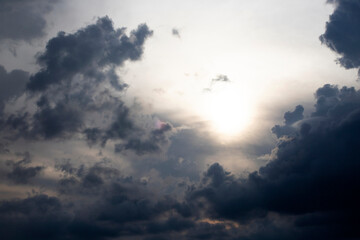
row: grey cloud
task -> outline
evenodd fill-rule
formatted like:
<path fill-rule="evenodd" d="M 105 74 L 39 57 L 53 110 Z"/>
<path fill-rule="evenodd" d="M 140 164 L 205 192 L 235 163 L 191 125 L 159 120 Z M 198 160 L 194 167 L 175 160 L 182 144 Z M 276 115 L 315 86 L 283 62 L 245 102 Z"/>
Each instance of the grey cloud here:
<path fill-rule="evenodd" d="M 22 0 L 0 0 L 0 40 L 6 39 L 17 40 L 22 40 L 29 41 L 35 38 L 41 37 L 45 35 L 44 31 L 47 24 L 44 16 L 50 12 L 53 8 L 54 4 L 58 2 L 58 0 L 52 0 L 48 1 L 44 0 L 34 0 L 30 1 Z"/>
<path fill-rule="evenodd" d="M 97 20 L 96 24 L 90 25 L 83 29 L 78 30 L 75 34 L 67 34 L 60 32 L 57 37 L 50 40 L 46 47 L 46 51 L 38 57 L 38 63 L 42 66 L 42 70 L 32 76 L 27 86 L 30 91 L 42 91 L 55 84 L 70 83 L 76 74 L 80 74 L 89 79 L 95 78 L 98 82 L 103 81 L 106 77 L 106 72 L 103 72 L 103 68 L 110 67 L 110 80 L 113 85 L 117 86 L 117 77 L 114 78 L 113 66 L 120 66 L 127 60 L 134 61 L 140 59 L 143 52 L 143 46 L 145 39 L 153 34 L 145 24 L 141 25 L 128 36 L 125 33 L 125 29 L 114 29 L 112 21 L 108 17 L 104 17 Z"/>
<path fill-rule="evenodd" d="M 106 131 L 106 133 L 104 137 L 104 141 L 108 140 L 109 139 L 121 139 L 125 138 L 129 135 L 131 131 L 135 131 L 135 129 L 134 122 L 130 120 L 129 114 L 130 110 L 126 106 L 122 105 L 117 109 L 115 119 L 112 123 L 110 127 Z"/>
<path fill-rule="evenodd" d="M 123 91 L 128 87 L 127 83 L 122 83 L 115 70 L 115 66 L 122 66 L 126 60 L 135 61 L 142 57 L 144 41 L 153 34 L 145 24 L 140 25 L 136 30 L 131 31 L 130 36 L 125 35 L 125 29 L 114 29 L 112 21 L 107 17 L 98 19 L 96 23 L 79 30 L 73 34 L 66 34 L 62 32 L 48 42 L 45 52 L 38 57 L 38 61 L 42 68 L 39 72 L 31 76 L 27 88 L 32 94 L 42 93 L 38 103 L 39 110 L 34 114 L 35 125 L 32 130 L 31 135 L 49 138 L 69 136 L 74 133 L 84 133 L 90 146 L 99 142 L 104 146 L 109 139 L 124 139 L 137 129 L 129 114 L 130 110 L 119 97 L 115 97 L 109 90 L 104 89 L 104 84 L 108 84 L 118 91 Z M 108 127 L 86 126 L 87 114 L 104 113 L 108 111 L 109 116 L 113 115 L 113 120 Z"/>
<path fill-rule="evenodd" d="M 123 66 L 125 61 L 135 61 L 140 59 L 143 53 L 143 46 L 147 38 L 153 34 L 145 24 L 140 25 L 136 30 L 131 31 L 129 37 L 125 32 L 125 28 L 115 29 L 110 18 L 104 17 L 98 19 L 96 23 L 79 30 L 71 35 L 61 32 L 47 43 L 46 50 L 36 58 L 42 69 L 30 77 L 27 86 L 28 97 L 34 99 L 38 97 L 36 113 L 32 114 L 27 112 L 12 114 L 3 120 L 2 129 L 8 131 L 12 138 L 19 136 L 28 139 L 44 139 L 67 138 L 76 133 L 84 133 L 90 146 L 99 142 L 104 145 L 108 139 L 121 139 L 127 137 L 131 131 L 137 130 L 129 114 L 129 110 L 119 96 L 115 96 L 112 91 L 123 91 L 129 86 L 120 80 L 115 68 Z M 91 121 L 88 117 L 89 115 L 96 116 L 100 119 L 106 116 L 101 127 Z M 11 76 L 21 74 L 12 71 Z"/>
<path fill-rule="evenodd" d="M 181 36 L 180 35 L 180 31 L 178 29 L 174 28 L 172 30 L 172 35 L 177 37 L 180 38 Z"/>
<path fill-rule="evenodd" d="M 284 114 L 285 124 L 288 125 L 292 124 L 298 121 L 303 119 L 304 118 L 303 114 L 304 110 L 303 106 L 299 105 L 298 105 L 293 112 L 287 112 Z"/>
<path fill-rule="evenodd" d="M 171 126 L 167 123 L 159 129 L 148 130 L 139 126 L 131 113 L 130 109 L 123 102 L 119 96 L 115 96 L 112 91 L 125 91 L 128 85 L 122 82 L 116 71 L 115 67 L 121 67 L 127 61 L 136 61 L 141 59 L 145 40 L 153 34 L 145 24 L 140 25 L 136 30 L 131 31 L 129 37 L 125 32 L 125 28 L 115 29 L 110 18 L 104 17 L 98 19 L 96 23 L 79 30 L 72 34 L 60 33 L 49 41 L 44 52 L 37 56 L 37 61 L 41 67 L 40 71 L 31 76 L 27 84 L 28 94 L 30 98 L 38 97 L 36 113 L 32 114 L 28 112 L 12 114 L 3 120 L 1 129 L 14 139 L 20 136 L 27 139 L 46 139 L 69 138 L 78 133 L 83 133 L 90 147 L 98 143 L 103 147 L 109 140 L 122 142 L 117 144 L 116 150 L 133 150 L 138 154 L 143 154 L 149 152 L 158 152 L 164 144 L 168 143 L 168 134 L 171 130 Z M 102 124 L 92 124 L 89 115 L 98 117 L 97 122 L 102 120 Z M 113 89 L 107 89 L 110 85 Z"/>
<path fill-rule="evenodd" d="M 360 92 L 352 88 L 344 87 L 340 89 L 335 86 L 326 85 L 317 91 L 316 98 L 325 98 L 329 105 L 320 117 L 313 115 L 302 120 L 302 127 L 295 129 L 291 139 L 280 141 L 277 147 L 275 159 L 257 171 L 250 173 L 247 178 L 240 178 L 226 172 L 221 165 L 217 164 L 212 165 L 205 174 L 203 182 L 199 187 L 189 191 L 189 198 L 193 201 L 206 198 L 207 204 L 201 203 L 206 210 L 209 217 L 232 219 L 246 224 L 251 222 L 269 218 L 271 213 L 278 213 L 280 219 L 292 216 L 296 221 L 279 227 L 284 233 L 284 239 L 292 233 L 297 232 L 298 239 L 313 239 L 317 238 L 336 239 L 359 239 L 360 233 L 357 229 L 357 203 L 359 199 L 355 193 L 360 184 L 357 172 L 360 168 L 358 157 L 360 153 L 358 148 L 360 131 Z M 261 235 L 261 231 L 248 239 L 273 239 L 278 237 Z M 333 221 L 337 216 L 345 221 Z M 335 97 L 338 101 L 327 101 Z"/>
<path fill-rule="evenodd" d="M 119 171 L 101 162 L 90 167 L 75 167 L 69 159 L 57 165 L 57 170 L 68 173 L 63 180 L 67 179 L 71 176 L 78 180 L 73 182 L 77 187 L 69 185 L 76 191 L 61 191 L 61 197 L 50 197 L 44 194 L 37 195 L 22 199 L 0 201 L 0 234 L 10 240 L 23 238 L 32 239 L 44 238 L 49 239 L 107 239 L 127 238 L 152 239 L 165 239 L 169 236 L 173 239 L 202 239 L 206 234 L 209 239 L 219 239 L 213 236 L 227 236 L 226 229 L 222 223 L 212 225 L 205 223 L 197 223 L 192 217 L 191 207 L 186 203 L 177 201 L 167 196 L 163 197 L 157 196 L 148 191 L 143 184 L 130 177 L 121 177 Z M 101 179 L 101 181 L 88 181 L 90 175 L 94 179 Z M 86 182 L 91 184 L 87 187 Z M 86 196 L 86 200 L 81 197 Z M 59 184 L 64 183 L 60 180 Z"/>
<path fill-rule="evenodd" d="M 18 97 L 24 93 L 26 84 L 28 80 L 28 73 L 24 71 L 20 70 L 14 70 L 8 73 L 3 66 L 0 65 L 0 120 L 6 101 Z"/>
<path fill-rule="evenodd" d="M 31 179 L 37 176 L 44 168 L 43 166 L 30 166 L 28 165 L 32 162 L 31 159 L 30 155 L 27 151 L 25 154 L 24 152 L 24 158 L 21 160 L 16 162 L 11 160 L 6 161 L 6 166 L 7 164 L 10 168 L 11 166 L 11 171 L 7 173 L 7 179 L 17 184 L 28 184 L 30 179 Z"/>
<path fill-rule="evenodd" d="M 325 85 L 316 92 L 315 98 L 337 98 L 320 117 L 312 115 L 303 118 L 303 108 L 299 106 L 285 115 L 285 123 L 292 124 L 300 120 L 301 127 L 294 129 L 295 133 L 290 139 L 280 141 L 275 153 L 275 158 L 257 171 L 250 173 L 248 177 L 239 177 L 227 171 L 219 164 L 214 164 L 205 172 L 201 181 L 188 186 L 185 199 L 176 200 L 166 196 L 160 196 L 152 192 L 148 185 L 135 178 L 122 175 L 121 171 L 108 165 L 104 162 L 89 166 L 74 166 L 69 159 L 55 167 L 64 174 L 59 183 L 59 192 L 65 199 L 72 198 L 74 202 L 70 210 L 58 199 L 62 207 L 63 222 L 56 227 L 57 236 L 68 236 L 70 240 L 89 237 L 87 227 L 92 228 L 94 238 L 101 239 L 140 237 L 148 239 L 159 239 L 171 236 L 172 239 L 245 239 L 254 240 L 277 239 L 289 239 L 292 235 L 296 239 L 313 239 L 324 238 L 332 240 L 358 238 L 360 233 L 357 229 L 357 206 L 359 199 L 355 193 L 360 185 L 357 172 L 360 167 L 357 158 L 360 153 L 357 147 L 358 143 L 360 114 L 360 92 L 352 88 Z M 39 234 L 37 224 L 44 223 L 50 211 L 44 214 L 36 213 L 37 219 L 32 213 L 24 214 L 22 221 L 26 221 L 31 216 L 35 227 L 34 234 Z M 186 149 L 173 148 L 170 152 L 192 157 Z M 9 214 L 2 215 L 3 223 L 9 221 Z M 22 204 L 25 199 L 5 203 Z M 87 200 L 81 200 L 81 205 L 76 199 L 85 195 Z M 198 151 L 202 150 L 197 145 L 188 148 Z M 161 136 L 168 127 L 156 132 Z M 72 218 L 66 218 L 68 212 L 76 215 Z M 23 229 L 21 225 L 17 225 L 21 221 L 15 221 L 17 229 Z M 211 224 L 207 222 L 212 220 L 216 222 Z M 197 139 L 192 139 L 201 145 Z"/>
<path fill-rule="evenodd" d="M 174 239 L 203 239 L 204 235 L 209 239 L 217 239 L 221 236 L 229 236 L 224 225 L 220 223 L 216 224 L 199 223 L 194 221 L 192 207 L 184 202 L 180 202 L 168 196 L 158 196 L 146 189 L 146 185 L 130 177 L 122 177 L 118 170 L 103 163 L 99 163 L 89 167 L 75 166 L 68 159 L 56 166 L 58 170 L 67 174 L 59 183 L 63 189 L 67 187 L 68 191 L 61 191 L 59 197 L 53 197 L 43 194 L 39 194 L 22 199 L 0 201 L 0 234 L 10 240 L 15 239 L 85 239 L 115 239 L 120 238 L 129 239 L 133 238 L 146 239 L 166 239 L 170 237 Z M 66 185 L 63 180 L 68 180 Z"/>
<path fill-rule="evenodd" d="M 28 80 L 28 73 L 24 71 L 20 70 L 14 70 L 8 73 L 7 72 L 4 67 L 0 65 L 0 101 L 6 101 L 12 98 L 18 97 L 19 96 L 24 93 L 25 87 Z"/>
<path fill-rule="evenodd" d="M 43 136 L 46 138 L 52 138 L 69 133 L 77 132 L 82 126 L 82 120 L 81 111 L 77 108 L 68 104 L 61 103 L 52 108 L 48 106 L 43 108 L 38 112 L 34 116 L 34 127 L 31 133 L 35 136 Z"/>
<path fill-rule="evenodd" d="M 359 43 L 360 37 L 360 31 L 358 27 L 360 24 L 360 2 L 356 0 L 330 0 L 329 3 L 335 4 L 335 10 L 330 17 L 329 21 L 326 24 L 326 30 L 324 34 L 320 36 L 321 42 L 340 55 L 341 57 L 337 59 L 338 63 L 347 69 L 352 68 L 358 68 L 360 65 L 360 47 Z"/>
<path fill-rule="evenodd" d="M 294 111 L 291 112 L 289 111 L 284 114 L 284 125 L 276 125 L 272 128 L 272 132 L 279 138 L 283 136 L 290 136 L 296 132 L 296 130 L 292 125 L 297 122 L 303 119 L 304 118 L 303 114 L 304 110 L 303 106 L 299 105 L 295 107 Z"/>
<path fill-rule="evenodd" d="M 143 163 L 136 166 L 139 171 L 142 167 L 151 168 L 155 168 L 164 177 L 171 176 L 181 178 L 187 178 L 195 182 L 200 180 L 200 172 L 207 158 L 213 155 L 222 148 L 208 136 L 200 134 L 196 129 L 184 129 L 177 132 L 177 133 L 170 137 L 170 144 L 167 153 L 167 161 L 147 161 L 147 165 Z"/>
<path fill-rule="evenodd" d="M 214 78 L 212 79 L 208 88 L 204 88 L 204 91 L 209 92 L 211 92 L 213 88 L 213 85 L 217 83 L 226 83 L 230 82 L 230 80 L 227 75 L 221 74 L 218 75 Z"/>
<path fill-rule="evenodd" d="M 167 144 L 169 141 L 167 134 L 168 133 L 174 128 L 168 123 L 162 123 L 160 127 L 157 129 L 151 131 L 149 135 L 146 139 L 134 138 L 130 138 L 127 142 L 126 144 L 117 144 L 115 150 L 116 152 L 120 152 L 124 150 L 133 150 L 139 155 L 146 154 L 144 153 L 158 152 L 161 150 L 161 146 Z"/>
<path fill-rule="evenodd" d="M 228 76 L 221 74 L 219 75 L 217 75 L 214 79 L 213 77 L 212 82 L 229 82 L 230 80 L 228 77 Z"/>

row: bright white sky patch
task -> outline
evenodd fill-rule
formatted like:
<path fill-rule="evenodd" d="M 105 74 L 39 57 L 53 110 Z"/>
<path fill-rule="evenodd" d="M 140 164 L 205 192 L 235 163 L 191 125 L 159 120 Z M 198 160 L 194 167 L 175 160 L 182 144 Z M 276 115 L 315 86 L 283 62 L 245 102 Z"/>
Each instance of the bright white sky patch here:
<path fill-rule="evenodd" d="M 246 94 L 246 91 L 235 88 L 231 86 L 231 83 L 228 83 L 220 89 L 216 89 L 211 92 L 209 92 L 209 96 L 207 97 L 209 100 L 208 104 L 203 108 L 206 109 L 204 114 L 209 121 L 211 121 L 211 125 L 214 131 L 227 137 L 233 137 L 238 135 L 249 123 L 252 117 L 252 111 L 254 111 L 254 107 L 252 102 L 250 96 Z"/>

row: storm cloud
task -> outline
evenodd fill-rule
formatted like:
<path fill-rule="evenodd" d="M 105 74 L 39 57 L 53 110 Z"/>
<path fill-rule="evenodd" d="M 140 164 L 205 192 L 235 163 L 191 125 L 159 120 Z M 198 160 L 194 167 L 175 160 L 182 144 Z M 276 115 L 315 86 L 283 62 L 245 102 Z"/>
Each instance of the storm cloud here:
<path fill-rule="evenodd" d="M 132 31 L 128 37 L 125 33 L 125 28 L 119 29 L 114 29 L 112 21 L 108 17 L 104 17 L 97 20 L 96 24 L 89 25 L 73 34 L 66 34 L 62 31 L 54 38 L 49 41 L 46 47 L 46 51 L 38 57 L 37 61 L 43 69 L 31 77 L 27 87 L 31 91 L 43 91 L 52 85 L 61 84 L 70 84 L 76 74 L 81 74 L 88 79 L 95 79 L 94 83 L 98 83 L 107 79 L 110 74 L 110 82 L 118 88 L 122 88 L 117 81 L 113 67 L 120 66 L 127 60 L 135 61 L 141 58 L 143 51 L 143 45 L 147 37 L 153 34 L 145 24 L 139 26 L 137 30 Z M 102 70 L 107 67 L 111 67 L 109 73 Z"/>
<path fill-rule="evenodd" d="M 357 204 L 360 200 L 356 193 L 360 183 L 357 172 L 360 168 L 358 157 L 360 153 L 358 148 L 360 132 L 360 92 L 352 88 L 344 87 L 340 89 L 336 86 L 326 85 L 316 91 L 317 102 L 315 112 L 309 117 L 305 118 L 294 128 L 295 134 L 288 135 L 288 139 L 280 141 L 275 151 L 275 157 L 267 165 L 252 173 L 246 178 L 239 178 L 227 171 L 219 164 L 213 164 L 205 173 L 202 186 L 189 192 L 189 198 L 193 200 L 207 199 L 206 211 L 209 216 L 215 219 L 222 218 L 239 221 L 241 223 L 247 223 L 259 219 L 264 219 L 272 213 L 276 213 L 283 217 L 291 217 L 295 219 L 292 225 L 285 227 L 286 231 L 294 231 L 298 232 L 299 239 L 318 237 L 318 233 L 322 232 L 322 238 L 331 239 L 354 239 L 359 237 L 360 233 L 357 228 L 358 221 L 356 217 L 359 213 Z M 303 108 L 298 106 L 294 112 L 287 112 L 284 116 L 286 124 L 290 124 L 294 121 L 302 119 Z M 326 110 L 319 102 L 326 102 Z M 255 239 L 270 239 L 270 235 L 263 238 Z M 346 221 L 334 221 L 338 218 Z M 310 230 L 307 226 L 312 226 Z"/>
<path fill-rule="evenodd" d="M 304 110 L 303 106 L 299 105 L 295 107 L 294 111 L 291 112 L 289 111 L 284 114 L 284 125 L 275 125 L 272 129 L 272 131 L 278 138 L 284 136 L 288 136 L 296 132 L 293 126 L 292 125 L 297 122 L 303 119 L 304 116 L 303 115 Z"/>
<path fill-rule="evenodd" d="M 147 45 L 147 41 L 155 33 L 144 23 L 132 29 L 117 28 L 109 16 L 104 16 L 70 32 L 60 32 L 48 40 L 42 51 L 35 55 L 33 72 L 6 69 L 0 64 L 0 238 L 12 240 L 23 239 L 99 239 L 160 240 L 164 239 L 185 240 L 265 240 L 312 239 L 347 240 L 360 239 L 359 221 L 360 151 L 360 89 L 326 84 L 314 91 L 314 105 L 311 109 L 293 101 L 283 115 L 283 122 L 261 134 L 250 128 L 245 129 L 241 140 L 236 136 L 228 138 L 209 127 L 211 119 L 199 117 L 195 110 L 202 106 L 201 100 L 211 99 L 212 93 L 205 98 L 187 99 L 202 90 L 202 84 L 209 84 L 208 92 L 217 85 L 233 86 L 228 76 L 211 71 L 230 71 L 235 76 L 241 76 L 231 70 L 231 65 L 238 66 L 252 82 L 257 76 L 250 71 L 262 71 L 261 64 L 246 69 L 240 64 L 260 61 L 258 57 L 249 58 L 243 50 L 244 61 L 234 56 L 237 50 L 227 38 L 229 52 L 210 51 L 201 57 L 203 68 L 196 71 L 196 58 L 190 64 L 198 74 L 186 85 L 171 67 L 163 66 L 152 57 L 167 57 L 177 63 L 182 59 L 162 53 L 175 45 L 168 45 L 164 40 L 171 38 L 168 26 L 164 36 L 159 23 L 159 34 Z M 31 41 L 46 35 L 47 16 L 58 1 L 0 0 L 0 21 L 0 40 Z M 360 68 L 358 34 L 360 6 L 356 0 L 328 0 L 336 7 L 326 26 L 326 31 L 320 38 L 321 42 L 339 55 L 338 63 L 347 68 Z M 160 100 L 152 98 L 153 89 L 163 89 L 162 99 L 181 90 L 175 105 L 169 112 L 160 107 L 152 106 Z M 187 58 L 186 41 L 172 41 Z M 225 63 L 207 65 L 206 59 L 214 54 Z M 220 40 L 205 44 L 200 36 L 194 36 L 194 44 L 198 41 L 213 48 Z M 242 100 L 229 111 L 243 111 Z M 188 112 L 176 104 L 193 104 Z M 180 38 L 180 31 L 174 28 L 171 33 Z M 267 110 L 259 108 L 255 115 L 261 115 Z M 136 81 L 146 75 L 147 83 Z M 251 125 L 260 125 L 270 120 L 262 120 Z M 261 136 L 268 136 L 273 142 L 268 143 Z M 156 86 L 151 78 L 160 76 Z M 179 82 L 166 82 L 170 78 L 179 79 Z M 195 87 L 188 92 L 182 86 Z M 241 61 L 224 66 L 237 58 Z M 186 26 L 189 32 L 196 33 L 190 26 Z M 268 97 L 279 93 L 261 94 Z M 159 68 L 163 74 L 154 74 Z"/>
<path fill-rule="evenodd" d="M 330 17 L 329 21 L 326 24 L 326 30 L 324 34 L 320 36 L 321 42 L 327 46 L 332 50 L 340 55 L 341 57 L 337 59 L 338 63 L 347 69 L 354 68 L 358 68 L 360 65 L 360 44 L 359 46 L 360 34 L 359 26 L 360 22 L 360 2 L 356 0 L 328 0 L 328 2 L 335 5 L 335 10 Z"/>
<path fill-rule="evenodd" d="M 130 32 L 129 37 L 125 32 L 125 28 L 115 29 L 110 18 L 104 17 L 98 19 L 96 23 L 90 25 L 71 34 L 61 32 L 55 37 L 48 41 L 45 51 L 37 56 L 37 62 L 41 67 L 40 71 L 30 76 L 29 81 L 25 72 L 16 70 L 8 74 L 3 68 L 0 73 L 4 76 L 2 82 L 11 88 L 2 97 L 2 102 L 24 90 L 24 84 L 27 80 L 26 89 L 29 97 L 37 99 L 37 110 L 33 113 L 29 112 L 12 114 L 5 119 L 3 128 L 14 137 L 18 136 L 28 139 L 45 139 L 68 138 L 78 133 L 84 133 L 90 145 L 101 142 L 104 146 L 108 139 L 123 139 L 130 137 L 125 145 L 125 149 L 136 149 L 140 153 L 140 147 L 144 147 L 146 143 L 138 143 L 136 132 L 141 132 L 140 127 L 136 126 L 129 109 L 123 102 L 119 93 L 125 91 L 128 85 L 121 81 L 116 71 L 116 67 L 122 67 L 126 61 L 136 61 L 140 59 L 143 53 L 143 46 L 147 38 L 152 35 L 152 31 L 144 24 L 139 25 L 137 29 Z M 101 120 L 101 115 L 108 113 L 111 117 L 105 125 L 89 125 L 89 115 L 96 116 Z M 164 141 L 155 129 L 150 135 L 150 139 L 157 141 Z"/>

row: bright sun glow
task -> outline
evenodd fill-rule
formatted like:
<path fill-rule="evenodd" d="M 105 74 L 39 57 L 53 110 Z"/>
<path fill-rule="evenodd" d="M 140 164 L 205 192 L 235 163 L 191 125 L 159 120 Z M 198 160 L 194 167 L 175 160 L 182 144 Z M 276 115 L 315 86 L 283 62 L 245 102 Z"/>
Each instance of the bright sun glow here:
<path fill-rule="evenodd" d="M 239 91 L 238 89 L 234 88 L 230 84 L 222 89 L 218 89 L 209 93 L 210 103 L 208 106 L 207 117 L 211 121 L 213 129 L 217 132 L 221 134 L 226 137 L 233 137 L 239 134 L 250 122 L 252 115 L 252 103 L 251 99 L 248 94 Z"/>

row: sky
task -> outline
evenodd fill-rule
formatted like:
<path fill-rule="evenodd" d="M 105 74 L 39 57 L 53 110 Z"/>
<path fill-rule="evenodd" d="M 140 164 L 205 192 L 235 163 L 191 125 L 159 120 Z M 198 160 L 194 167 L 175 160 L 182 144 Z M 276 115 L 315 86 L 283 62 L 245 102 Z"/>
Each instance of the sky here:
<path fill-rule="evenodd" d="M 252 0 L 199 0 L 193 1 L 131 0 L 0 0 L 0 239 L 18 239 L 183 240 L 261 240 L 304 239 L 351 240 L 360 239 L 359 221 L 360 121 L 360 0 Z"/>

